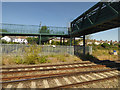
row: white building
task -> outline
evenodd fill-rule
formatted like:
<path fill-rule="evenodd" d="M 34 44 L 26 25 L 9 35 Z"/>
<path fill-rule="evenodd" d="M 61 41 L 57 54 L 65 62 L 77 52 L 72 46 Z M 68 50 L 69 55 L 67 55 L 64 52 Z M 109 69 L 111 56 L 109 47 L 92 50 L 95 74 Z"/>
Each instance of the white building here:
<path fill-rule="evenodd" d="M 9 36 L 5 36 L 1 38 L 1 40 L 5 40 L 7 42 L 11 42 L 11 38 L 7 37 Z"/>
<path fill-rule="evenodd" d="M 99 45 L 100 43 L 101 42 L 96 42 L 98 41 L 94 42 L 94 44 Z"/>
<path fill-rule="evenodd" d="M 13 42 L 19 43 L 23 43 L 27 44 L 29 42 L 25 39 L 21 39 L 20 38 L 16 39 L 13 39 L 12 43 Z"/>

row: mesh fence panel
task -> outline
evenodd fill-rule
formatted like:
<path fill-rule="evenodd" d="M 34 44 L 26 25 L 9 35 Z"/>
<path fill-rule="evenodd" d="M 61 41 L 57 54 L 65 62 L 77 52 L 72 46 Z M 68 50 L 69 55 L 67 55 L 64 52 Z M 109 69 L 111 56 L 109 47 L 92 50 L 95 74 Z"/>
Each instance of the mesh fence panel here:
<path fill-rule="evenodd" d="M 83 54 L 83 47 L 79 46 L 74 46 L 76 47 L 72 46 L 65 46 L 55 45 L 57 46 L 53 45 L 37 45 L 37 47 L 41 48 L 40 55 L 46 55 L 61 54 L 69 54 L 73 55 L 76 54 L 74 55 Z M 13 55 L 23 55 L 25 53 L 25 49 L 26 47 L 30 47 L 30 45 L 18 44 L 3 44 L 1 45 L 2 47 L 2 54 Z M 90 45 L 89 47 L 86 47 L 85 51 L 86 49 L 86 55 L 87 53 L 92 54 L 92 48 Z"/>

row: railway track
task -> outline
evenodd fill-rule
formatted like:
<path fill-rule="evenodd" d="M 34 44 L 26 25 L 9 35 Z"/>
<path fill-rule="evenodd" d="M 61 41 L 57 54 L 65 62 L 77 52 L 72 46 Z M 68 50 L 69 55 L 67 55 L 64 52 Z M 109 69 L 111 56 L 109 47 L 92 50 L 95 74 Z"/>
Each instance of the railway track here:
<path fill-rule="evenodd" d="M 76 87 L 76 85 L 83 85 L 92 83 L 102 81 L 111 79 L 115 79 L 119 77 L 119 72 L 116 68 L 110 69 L 104 67 L 106 66 L 102 65 L 97 65 L 92 63 L 88 63 L 84 62 L 86 63 L 63 64 L 59 65 L 45 65 L 41 67 L 41 66 L 29 66 L 22 68 L 24 67 L 20 67 L 4 68 L 3 70 L 7 69 L 9 71 L 4 71 L 0 72 L 2 75 L 3 73 L 2 81 L 0 84 L 2 84 L 2 87 L 5 88 L 45 88 L 54 89 L 59 88 Z M 44 72 L 45 71 L 49 73 L 45 74 L 47 73 L 39 74 L 33 74 L 31 75 L 25 74 L 29 72 L 30 73 L 40 72 L 42 71 Z M 89 68 L 94 68 L 95 70 L 84 71 L 80 71 L 82 69 L 86 69 Z M 59 71 L 55 73 L 50 73 L 54 71 Z M 100 69 L 95 69 L 98 68 Z M 14 74 L 13 76 L 11 75 Z M 76 71 L 77 69 L 78 71 Z M 65 72 L 62 72 L 63 71 Z M 22 75 L 19 75 L 20 74 Z"/>
<path fill-rule="evenodd" d="M 26 77 L 22 79 L 17 80 L 7 81 L 0 82 L 2 85 L 3 83 L 3 87 L 6 88 L 37 88 L 35 87 L 40 88 L 46 88 L 53 89 L 67 87 L 71 87 L 75 85 L 89 84 L 91 82 L 96 82 L 98 81 L 111 79 L 116 78 L 120 76 L 119 73 L 120 72 L 116 70 L 118 69 L 108 69 L 104 70 L 100 70 L 92 71 L 84 72 L 64 73 L 52 74 L 46 75 L 42 75 L 37 78 L 33 77 L 35 76 L 28 77 L 30 78 L 25 79 Z"/>
<path fill-rule="evenodd" d="M 83 62 L 79 63 L 72 63 L 66 64 L 62 64 L 48 65 L 41 65 L 29 66 L 15 67 L 4 67 L 0 68 L 2 71 L 6 71 L 17 70 L 21 70 L 19 69 L 23 70 L 21 69 L 27 69 L 40 68 L 53 67 L 63 66 L 67 66 L 74 65 L 72 66 L 77 65 L 81 65 L 86 66 L 86 64 L 89 65 L 96 65 L 96 64 L 89 62 Z"/>

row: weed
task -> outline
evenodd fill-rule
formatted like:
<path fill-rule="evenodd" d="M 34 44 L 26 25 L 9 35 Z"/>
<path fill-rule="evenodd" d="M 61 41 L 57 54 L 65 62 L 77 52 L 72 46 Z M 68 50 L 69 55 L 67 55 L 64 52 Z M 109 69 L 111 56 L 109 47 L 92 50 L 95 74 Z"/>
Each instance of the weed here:
<path fill-rule="evenodd" d="M 70 55 L 66 53 L 67 54 L 64 54 L 65 57 L 69 57 Z"/>
<path fill-rule="evenodd" d="M 48 63 L 51 63 L 51 60 L 47 60 Z"/>
<path fill-rule="evenodd" d="M 39 60 L 40 63 L 46 63 L 47 61 L 46 57 L 44 56 L 42 56 Z"/>

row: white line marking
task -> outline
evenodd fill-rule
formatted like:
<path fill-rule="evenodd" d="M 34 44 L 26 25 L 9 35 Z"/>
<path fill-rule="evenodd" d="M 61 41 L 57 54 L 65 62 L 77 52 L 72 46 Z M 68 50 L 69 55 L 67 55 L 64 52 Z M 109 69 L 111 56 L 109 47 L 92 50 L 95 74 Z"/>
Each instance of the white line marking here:
<path fill-rule="evenodd" d="M 97 74 L 93 73 L 94 75 L 100 78 L 104 78 L 103 77 Z"/>
<path fill-rule="evenodd" d="M 31 88 L 36 88 L 36 82 L 33 82 L 32 80 L 31 84 Z"/>
<path fill-rule="evenodd" d="M 56 67 L 52 67 L 55 68 L 56 70 Z"/>
<path fill-rule="evenodd" d="M 89 75 L 85 75 L 87 76 L 91 78 L 91 79 L 95 79 L 95 78 Z"/>
<path fill-rule="evenodd" d="M 118 73 L 120 72 L 118 71 L 114 71 Z"/>
<path fill-rule="evenodd" d="M 12 69 L 8 71 L 13 71 L 13 69 Z"/>
<path fill-rule="evenodd" d="M 86 80 L 87 81 L 89 81 L 87 78 L 81 75 L 80 77 Z"/>
<path fill-rule="evenodd" d="M 84 64 L 84 66 L 89 66 L 86 64 Z"/>
<path fill-rule="evenodd" d="M 12 88 L 12 85 L 7 85 L 7 88 Z"/>
<path fill-rule="evenodd" d="M 68 79 L 68 78 L 63 77 L 63 78 L 68 84 L 72 84 L 71 83 Z"/>
<path fill-rule="evenodd" d="M 74 66 L 78 67 L 80 66 L 76 65 Z"/>
<path fill-rule="evenodd" d="M 32 70 L 35 70 L 35 68 L 32 68 Z"/>
<path fill-rule="evenodd" d="M 43 81 L 45 88 L 49 88 L 49 85 L 47 80 L 43 80 Z"/>
<path fill-rule="evenodd" d="M 107 75 L 100 73 L 99 74 L 105 77 L 109 77 Z"/>
<path fill-rule="evenodd" d="M 40 69 L 43 69 L 43 67 L 40 67 Z"/>
<path fill-rule="evenodd" d="M 24 69 L 27 70 L 29 69 Z"/>
<path fill-rule="evenodd" d="M 21 69 L 18 69 L 18 71 L 21 71 Z"/>
<path fill-rule="evenodd" d="M 113 76 L 113 74 L 106 72 L 105 73 L 112 76 Z"/>
<path fill-rule="evenodd" d="M 118 76 L 118 72 L 112 72 L 110 73 L 117 74 Z"/>
<path fill-rule="evenodd" d="M 59 79 L 54 79 L 54 80 L 58 86 L 59 86 L 63 85 L 57 80 Z"/>
<path fill-rule="evenodd" d="M 74 76 L 71 77 L 76 81 L 79 82 L 81 81 Z"/>
<path fill-rule="evenodd" d="M 50 69 L 50 67 L 47 67 L 47 69 Z"/>
<path fill-rule="evenodd" d="M 64 66 L 67 67 L 69 66 Z"/>
<path fill-rule="evenodd" d="M 62 68 L 62 66 L 58 66 L 61 68 Z"/>
<path fill-rule="evenodd" d="M 79 66 L 84 66 L 80 64 L 79 64 Z"/>
<path fill-rule="evenodd" d="M 21 83 L 19 83 L 17 87 L 18 88 L 23 88 L 23 84 Z"/>

